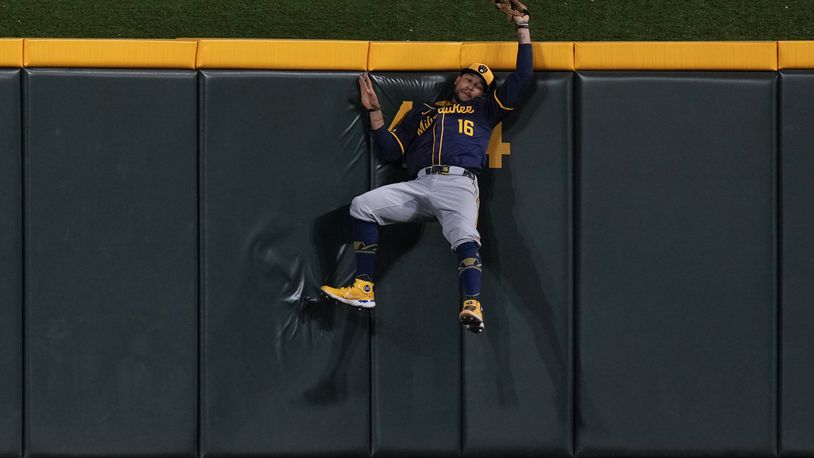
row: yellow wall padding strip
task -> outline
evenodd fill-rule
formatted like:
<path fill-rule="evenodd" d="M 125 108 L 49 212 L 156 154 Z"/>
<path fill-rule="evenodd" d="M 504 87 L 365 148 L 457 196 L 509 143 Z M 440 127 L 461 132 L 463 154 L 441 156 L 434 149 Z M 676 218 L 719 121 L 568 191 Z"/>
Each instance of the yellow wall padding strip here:
<path fill-rule="evenodd" d="M 24 63 L 25 67 L 77 67 L 100 68 L 171 68 L 194 69 L 197 43 L 190 41 L 168 40 L 113 40 L 91 39 L 25 39 Z"/>
<path fill-rule="evenodd" d="M 212 39 L 152 40 L 46 39 L 0 39 L 0 67 L 149 68 L 214 68 L 312 70 L 439 71 L 456 71 L 474 62 L 482 62 L 499 71 L 512 70 L 515 64 L 516 42 L 378 42 L 319 40 L 218 40 Z M 775 71 L 779 69 L 814 69 L 814 41 L 773 42 L 533 42 L 534 66 L 537 71 L 602 70 L 702 70 Z"/>
<path fill-rule="evenodd" d="M 516 65 L 517 42 L 472 42 L 462 44 L 461 53 L 461 68 L 465 68 L 472 63 L 477 62 L 486 64 L 494 71 L 513 71 Z M 574 71 L 573 42 L 540 42 L 532 44 L 532 51 L 535 70 L 560 71 Z"/>
<path fill-rule="evenodd" d="M 777 42 L 590 42 L 582 43 L 576 42 L 575 47 L 575 69 L 580 70 L 720 70 L 765 71 L 777 70 Z"/>
<path fill-rule="evenodd" d="M 372 71 L 439 71 L 460 70 L 460 64 L 461 42 L 371 42 L 368 60 L 368 69 Z"/>
<path fill-rule="evenodd" d="M 814 41 L 780 41 L 778 44 L 778 65 L 779 69 L 814 69 Z"/>
<path fill-rule="evenodd" d="M 0 67 L 16 67 L 18 68 L 22 66 L 23 56 L 23 39 L 0 39 Z"/>
<path fill-rule="evenodd" d="M 197 64 L 198 68 L 205 69 L 223 68 L 242 69 L 318 70 L 366 70 L 369 41 L 314 40 L 203 40 L 199 41 Z"/>

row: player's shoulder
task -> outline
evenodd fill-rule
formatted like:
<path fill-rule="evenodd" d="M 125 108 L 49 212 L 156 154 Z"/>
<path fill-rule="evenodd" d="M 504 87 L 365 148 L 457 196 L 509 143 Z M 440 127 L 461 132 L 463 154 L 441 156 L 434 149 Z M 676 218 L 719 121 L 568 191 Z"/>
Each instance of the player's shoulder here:
<path fill-rule="evenodd" d="M 488 93 L 490 94 L 485 94 L 472 101 L 471 105 L 475 108 L 475 113 L 483 113 L 485 109 L 487 109 L 489 104 L 493 103 L 493 99 L 492 92 Z"/>
<path fill-rule="evenodd" d="M 477 98 L 474 102 L 474 104 L 481 106 L 488 104 L 489 104 L 494 95 L 494 91 L 489 91 L 489 93 L 483 95 Z"/>

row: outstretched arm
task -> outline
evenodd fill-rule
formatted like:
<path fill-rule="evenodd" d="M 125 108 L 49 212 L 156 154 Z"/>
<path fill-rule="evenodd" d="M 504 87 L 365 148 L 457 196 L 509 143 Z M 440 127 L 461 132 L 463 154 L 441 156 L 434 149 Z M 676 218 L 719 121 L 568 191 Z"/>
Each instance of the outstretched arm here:
<path fill-rule="evenodd" d="M 511 19 L 517 30 L 518 48 L 516 65 L 516 69 L 494 93 L 492 96 L 492 101 L 495 106 L 495 115 L 500 116 L 499 112 L 505 114 L 513 109 L 516 103 L 520 100 L 523 90 L 531 80 L 533 73 L 533 67 L 531 43 L 529 28 L 529 15 L 511 17 Z"/>
<path fill-rule="evenodd" d="M 515 73 L 521 81 L 521 86 L 525 86 L 531 78 L 533 73 L 533 67 L 531 45 L 531 40 L 529 26 L 530 15 L 516 16 L 512 18 L 517 30 L 518 46 L 518 52 Z"/>
<path fill-rule="evenodd" d="M 403 143 L 398 139 L 396 134 L 386 129 L 380 103 L 367 73 L 363 73 L 358 77 L 360 92 L 360 100 L 362 105 L 369 113 L 371 128 L 374 140 L 379 150 L 379 156 L 386 161 L 393 161 L 400 160 L 405 152 Z"/>

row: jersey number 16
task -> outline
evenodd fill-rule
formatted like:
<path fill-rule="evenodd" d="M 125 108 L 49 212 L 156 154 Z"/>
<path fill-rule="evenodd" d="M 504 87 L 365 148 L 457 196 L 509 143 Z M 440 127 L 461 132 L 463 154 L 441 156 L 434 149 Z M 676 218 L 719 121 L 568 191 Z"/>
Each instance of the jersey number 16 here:
<path fill-rule="evenodd" d="M 474 124 L 472 120 L 468 120 L 458 119 L 459 134 L 464 134 L 470 137 L 474 135 Z"/>

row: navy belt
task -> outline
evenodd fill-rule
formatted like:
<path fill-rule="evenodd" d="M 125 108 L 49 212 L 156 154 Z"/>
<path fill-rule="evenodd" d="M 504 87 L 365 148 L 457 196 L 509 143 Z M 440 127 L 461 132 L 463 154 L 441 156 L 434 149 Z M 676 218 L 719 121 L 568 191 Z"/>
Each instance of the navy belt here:
<path fill-rule="evenodd" d="M 473 172 L 465 168 L 454 166 L 438 165 L 427 167 L 419 171 L 418 176 L 435 174 L 448 175 L 460 175 L 468 177 L 475 180 L 477 175 Z"/>

